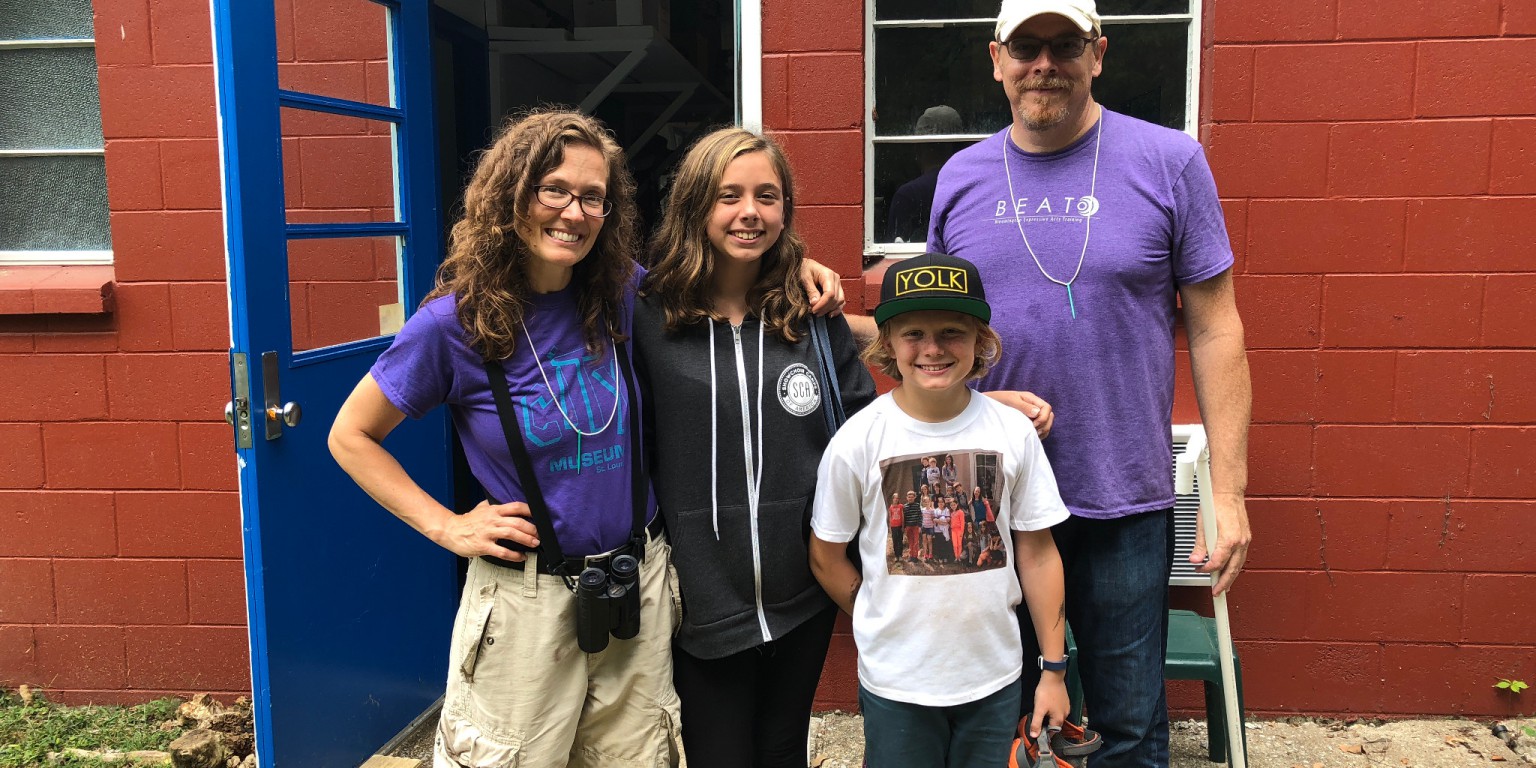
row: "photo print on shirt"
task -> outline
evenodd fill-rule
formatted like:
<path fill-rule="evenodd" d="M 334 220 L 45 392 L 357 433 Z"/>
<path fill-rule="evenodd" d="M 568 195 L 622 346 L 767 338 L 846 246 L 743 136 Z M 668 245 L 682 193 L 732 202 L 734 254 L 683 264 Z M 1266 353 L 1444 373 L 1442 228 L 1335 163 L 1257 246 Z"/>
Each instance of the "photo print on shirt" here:
<path fill-rule="evenodd" d="M 889 575 L 929 576 L 961 575 L 1005 566 L 1008 560 L 1006 545 L 996 520 L 996 510 L 1001 454 L 993 451 L 959 451 L 894 457 L 881 462 L 882 498 L 890 500 L 887 512 L 888 541 L 884 551 Z"/>

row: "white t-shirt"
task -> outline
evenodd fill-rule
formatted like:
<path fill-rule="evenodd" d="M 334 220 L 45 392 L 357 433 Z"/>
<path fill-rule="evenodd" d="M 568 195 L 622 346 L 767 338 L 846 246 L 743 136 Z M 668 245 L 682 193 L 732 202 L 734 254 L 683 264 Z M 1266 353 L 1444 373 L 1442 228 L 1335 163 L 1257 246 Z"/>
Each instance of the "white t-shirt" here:
<path fill-rule="evenodd" d="M 961 415 L 943 423 L 924 423 L 905 414 L 888 393 L 850 418 L 830 442 L 821 460 L 811 525 L 817 537 L 829 542 L 847 542 L 858 536 L 864 577 L 854 605 L 853 630 L 859 654 L 859 676 L 862 687 L 883 698 L 926 706 L 953 706 L 984 698 L 1016 679 L 1022 673 L 1022 650 L 1015 610 L 1022 597 L 1009 536 L 1003 536 L 1006 561 L 984 569 L 961 561 L 914 561 L 891 551 L 885 499 L 911 490 L 914 466 L 927 456 L 953 455 L 962 481 L 995 497 L 998 529 L 1040 530 L 1069 517 L 1040 442 L 1026 416 L 974 392 Z"/>

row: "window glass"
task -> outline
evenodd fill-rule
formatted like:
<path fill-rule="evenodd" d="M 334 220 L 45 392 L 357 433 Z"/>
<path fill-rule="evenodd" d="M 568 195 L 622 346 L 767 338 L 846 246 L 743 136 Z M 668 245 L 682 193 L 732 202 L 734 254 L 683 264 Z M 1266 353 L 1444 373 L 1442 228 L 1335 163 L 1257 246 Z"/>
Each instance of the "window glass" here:
<path fill-rule="evenodd" d="M 1000 6 L 1000 0 L 953 0 L 949 2 L 937 3 L 932 0 L 885 0 L 876 4 L 876 17 L 878 21 L 922 19 L 987 18 L 995 19 Z"/>
<path fill-rule="evenodd" d="M 93 37 L 91 0 L 0 0 L 0 40 L 59 39 L 88 39 Z"/>
<path fill-rule="evenodd" d="M 1097 4 L 1097 10 L 1102 17 L 1120 15 L 1135 15 L 1178 14 L 1189 13 L 1189 0 L 1100 0 Z"/>
<path fill-rule="evenodd" d="M 0 251 L 105 250 L 110 248 L 104 163 L 103 156 L 0 157 L 0 209 Z"/>
<path fill-rule="evenodd" d="M 972 142 L 933 142 L 911 143 L 878 143 L 875 148 L 875 238 L 881 242 L 922 243 L 925 239 L 938 170 L 951 155 Z"/>
<path fill-rule="evenodd" d="M 932 0 L 881 0 L 876 7 L 876 21 L 934 19 L 996 19 L 1000 6 L 1000 0 L 949 0 L 949 2 L 937 3 Z M 1098 0 L 1097 10 L 1101 17 L 1119 15 L 1137 15 L 1180 14 L 1189 12 L 1189 0 Z"/>
<path fill-rule="evenodd" d="M 1103 31 L 1109 42 L 1103 74 L 1095 79 L 1093 91 L 1096 100 L 1110 109 L 1154 123 L 1181 130 L 1185 129 L 1188 65 L 1184 56 L 1188 42 L 1188 26 L 1182 22 L 1150 24 L 1107 25 Z"/>
<path fill-rule="evenodd" d="M 0 102 L 0 149 L 89 149 L 103 146 L 94 49 L 87 47 L 0 49 L 0 90 L 5 96 Z"/>
<path fill-rule="evenodd" d="M 874 96 L 876 136 L 915 136 L 918 119 L 930 106 L 947 105 L 959 115 L 960 130 L 955 133 L 988 134 L 1001 129 L 1009 120 L 1008 106 L 1002 95 L 1001 87 L 991 76 L 992 66 L 988 48 L 992 28 L 981 25 L 959 25 L 934 28 L 877 28 L 875 35 L 876 70 Z"/>
<path fill-rule="evenodd" d="M 110 263 L 110 235 L 104 159 L 91 0 L 0 0 L 0 51 L 0 264 Z M 57 256 L 62 251 L 85 252 Z"/>

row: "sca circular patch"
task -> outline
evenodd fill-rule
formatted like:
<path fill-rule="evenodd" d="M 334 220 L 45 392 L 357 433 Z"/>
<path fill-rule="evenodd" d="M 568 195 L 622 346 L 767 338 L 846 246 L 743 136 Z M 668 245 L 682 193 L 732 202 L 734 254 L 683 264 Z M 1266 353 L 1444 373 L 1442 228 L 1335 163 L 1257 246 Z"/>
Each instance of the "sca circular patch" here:
<path fill-rule="evenodd" d="M 779 401 L 783 408 L 790 413 L 797 416 L 805 416 L 817 410 L 821 405 L 820 387 L 818 381 L 805 364 L 795 363 L 784 369 L 778 379 L 777 390 Z"/>

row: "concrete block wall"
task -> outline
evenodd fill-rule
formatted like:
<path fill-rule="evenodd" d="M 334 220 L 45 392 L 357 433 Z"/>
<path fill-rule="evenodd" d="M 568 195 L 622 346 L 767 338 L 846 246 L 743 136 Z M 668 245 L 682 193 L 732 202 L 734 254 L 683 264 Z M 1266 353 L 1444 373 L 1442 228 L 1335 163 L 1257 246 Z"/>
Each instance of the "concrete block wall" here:
<path fill-rule="evenodd" d="M 230 432 L 220 416 L 229 391 L 226 351 L 229 343 L 208 3 L 183 0 L 103 0 L 95 4 L 95 30 L 115 265 L 115 307 L 112 313 L 7 315 L 0 319 L 0 439 L 5 447 L 0 476 L 0 683 L 43 686 L 56 701 L 120 702 L 204 690 L 230 696 L 249 692 L 238 496 Z"/>
<path fill-rule="evenodd" d="M 1536 372 L 1536 247 L 1536 191 L 1529 140 L 1535 138 L 1536 16 L 1525 2 L 1470 0 L 1432 3 L 1341 0 L 1276 4 L 1251 0 L 1208 1 L 1203 132 L 1238 256 L 1237 289 L 1248 332 L 1255 393 L 1249 506 L 1256 542 L 1249 568 L 1232 599 L 1234 626 L 1244 658 L 1249 710 L 1397 715 L 1433 713 L 1494 716 L 1533 709 L 1492 686 L 1499 678 L 1536 676 L 1536 500 L 1536 428 L 1536 399 L 1527 383 Z M 1177 410 L 1193 418 L 1191 392 L 1184 390 Z"/>

